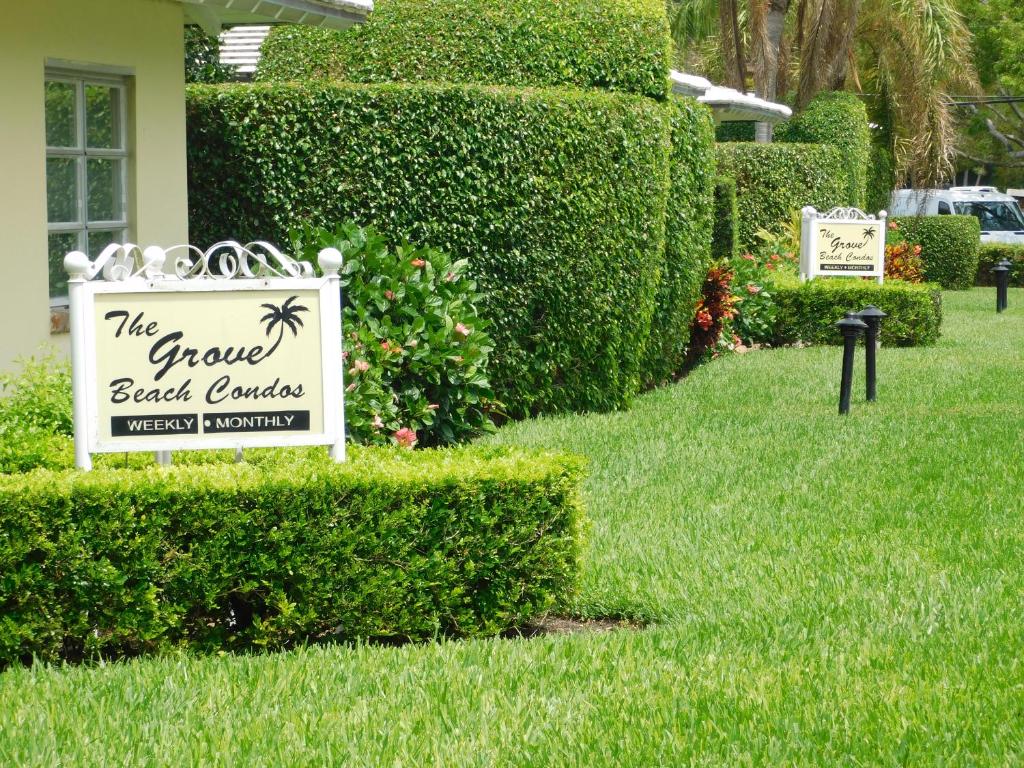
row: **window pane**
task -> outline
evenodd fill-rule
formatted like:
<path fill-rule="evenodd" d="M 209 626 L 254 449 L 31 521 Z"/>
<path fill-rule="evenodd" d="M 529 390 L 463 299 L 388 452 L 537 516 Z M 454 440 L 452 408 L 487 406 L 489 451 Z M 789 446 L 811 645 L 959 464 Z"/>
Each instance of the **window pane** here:
<path fill-rule="evenodd" d="M 49 235 L 49 294 L 51 298 L 67 296 L 68 292 L 67 285 L 67 275 L 63 266 L 63 259 L 67 253 L 78 249 L 78 233 L 54 233 Z"/>
<path fill-rule="evenodd" d="M 60 82 L 46 82 L 45 87 L 45 116 L 47 145 L 53 147 L 78 147 L 78 135 L 76 123 L 76 111 L 75 106 L 77 89 L 73 84 Z"/>
<path fill-rule="evenodd" d="M 87 147 L 94 148 L 119 149 L 123 147 L 120 120 L 120 89 L 101 85 L 85 85 L 86 109 L 86 127 Z"/>
<path fill-rule="evenodd" d="M 88 196 L 87 215 L 89 221 L 120 221 L 124 219 L 124 209 L 121 180 L 124 161 L 116 159 L 103 159 L 89 158 L 87 162 L 87 184 Z"/>
<path fill-rule="evenodd" d="M 55 158 L 51 157 L 46 160 L 47 176 L 47 200 L 48 222 L 52 223 L 65 222 L 78 222 L 80 218 L 78 210 L 78 183 L 77 162 L 76 158 Z"/>
<path fill-rule="evenodd" d="M 88 234 L 88 255 L 94 260 L 106 246 L 112 243 L 120 243 L 124 241 L 123 230 L 109 230 L 107 231 L 90 231 Z"/>

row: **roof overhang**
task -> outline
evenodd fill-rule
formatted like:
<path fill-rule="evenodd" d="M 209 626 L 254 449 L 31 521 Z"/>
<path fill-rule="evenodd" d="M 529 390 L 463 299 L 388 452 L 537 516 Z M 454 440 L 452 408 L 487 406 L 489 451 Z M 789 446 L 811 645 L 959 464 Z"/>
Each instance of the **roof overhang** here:
<path fill-rule="evenodd" d="M 775 124 L 791 117 L 792 112 L 789 107 L 729 88 L 714 85 L 704 78 L 672 70 L 670 74 L 673 93 L 694 97 L 711 108 L 715 123 L 745 121 L 763 122 Z"/>
<path fill-rule="evenodd" d="M 259 23 L 293 23 L 342 29 L 364 21 L 373 8 L 373 0 L 181 0 L 185 6 L 186 21 L 200 25 L 211 34 L 219 33 L 221 27 L 226 24 Z"/>

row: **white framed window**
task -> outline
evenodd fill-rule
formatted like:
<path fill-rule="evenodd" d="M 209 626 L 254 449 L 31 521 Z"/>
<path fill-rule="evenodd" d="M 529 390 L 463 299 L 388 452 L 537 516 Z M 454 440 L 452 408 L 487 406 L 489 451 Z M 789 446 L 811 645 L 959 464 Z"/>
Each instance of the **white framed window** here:
<path fill-rule="evenodd" d="M 127 78 L 70 70 L 46 69 L 45 81 L 46 174 L 50 306 L 67 305 L 67 277 L 63 267 L 64 254 L 79 249 L 94 258 L 110 242 L 124 242 L 128 236 L 128 165 L 129 161 Z"/>

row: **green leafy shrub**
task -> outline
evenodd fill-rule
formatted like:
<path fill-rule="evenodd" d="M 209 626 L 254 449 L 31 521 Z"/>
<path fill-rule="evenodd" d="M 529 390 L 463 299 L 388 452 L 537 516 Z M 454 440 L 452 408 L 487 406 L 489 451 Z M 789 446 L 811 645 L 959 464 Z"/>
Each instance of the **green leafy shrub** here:
<path fill-rule="evenodd" d="M 880 337 L 883 345 L 900 346 L 926 346 L 934 344 L 939 339 L 941 323 L 941 288 L 933 284 L 915 284 L 889 280 L 880 286 L 876 282 L 852 278 L 821 278 L 802 283 L 793 278 L 780 278 L 775 283 L 774 296 L 778 311 L 776 322 L 776 343 L 793 343 L 799 341 L 818 344 L 839 344 L 843 341 L 835 325 L 849 311 L 860 311 L 871 303 L 888 314 L 882 324 Z"/>
<path fill-rule="evenodd" d="M 716 125 L 715 132 L 717 142 L 754 142 L 756 133 L 756 124 L 752 121 L 728 121 Z"/>
<path fill-rule="evenodd" d="M 977 219 L 972 216 L 954 215 L 941 216 L 895 217 L 889 220 L 898 226 L 901 233 L 907 241 L 921 246 L 921 256 L 924 267 L 924 276 L 927 281 L 937 283 L 947 290 L 962 290 L 972 287 L 977 276 L 979 259 L 980 227 Z"/>
<path fill-rule="evenodd" d="M 212 84 L 228 82 L 232 79 L 233 71 L 231 67 L 220 63 L 220 51 L 218 38 L 209 35 L 200 27 L 193 25 L 186 25 L 184 29 L 184 61 L 186 82 Z"/>
<path fill-rule="evenodd" d="M 852 93 L 840 91 L 825 91 L 815 97 L 804 110 L 776 128 L 775 137 L 776 141 L 824 144 L 838 147 L 843 153 L 847 186 L 844 204 L 865 208 L 868 167 L 871 156 L 871 143 L 866 110 L 862 101 Z"/>
<path fill-rule="evenodd" d="M 985 243 L 980 245 L 979 252 L 979 264 L 975 284 L 981 286 L 995 286 L 995 280 L 991 270 L 996 264 L 1005 259 L 1011 261 L 1010 276 L 1010 284 L 1016 286 L 1024 286 L 1024 245 Z"/>
<path fill-rule="evenodd" d="M 16 372 L 0 373 L 0 427 L 8 425 L 15 429 L 37 429 L 46 434 L 57 435 L 71 435 L 73 431 L 70 364 L 54 351 L 46 351 L 39 357 L 20 361 L 20 367 Z"/>
<path fill-rule="evenodd" d="M 664 257 L 643 373 L 645 385 L 650 386 L 667 381 L 682 368 L 690 338 L 690 328 L 701 292 L 701 282 L 711 263 L 711 244 L 713 220 L 713 127 L 710 111 L 693 100 L 673 97 L 667 106 L 672 130 L 672 146 L 670 162 L 670 184 L 667 207 Z"/>
<path fill-rule="evenodd" d="M 712 254 L 715 259 L 730 259 L 739 254 L 738 231 L 738 224 L 739 214 L 737 204 L 736 184 L 734 180 L 728 177 L 719 176 L 715 178 L 714 197 L 714 225 L 712 239 Z"/>
<path fill-rule="evenodd" d="M 89 473 L 46 470 L 0 477 L 0 668 L 10 663 L 105 658 L 183 647 L 204 651 L 273 649 L 321 639 L 390 638 L 420 640 L 443 636 L 493 635 L 560 606 L 575 590 L 581 549 L 580 465 L 573 458 L 486 447 L 414 452 L 356 446 L 345 464 L 332 464 L 324 450 L 252 451 L 247 462 L 146 469 L 99 469 Z"/>
<path fill-rule="evenodd" d="M 452 261 L 447 254 L 431 248 L 402 245 L 392 249 L 376 231 L 345 223 L 332 230 L 308 227 L 292 231 L 293 253 L 313 264 L 321 248 L 337 247 L 344 257 L 342 275 L 344 349 L 348 380 L 345 410 L 347 438 L 364 444 L 415 442 L 424 447 L 461 442 L 494 430 L 488 412 L 495 405 L 487 376 L 488 357 L 492 347 L 485 322 L 475 307 L 482 297 L 467 274 L 467 260 Z"/>
<path fill-rule="evenodd" d="M 890 207 L 892 192 L 896 185 L 896 170 L 892 154 L 887 148 L 876 143 L 872 143 L 868 170 L 866 200 L 866 211 L 875 214 Z"/>
<path fill-rule="evenodd" d="M 663 0 L 506 0 L 500 3 L 489 0 L 379 0 L 366 22 L 341 32 L 302 26 L 276 26 L 263 46 L 257 79 L 274 82 L 325 79 L 362 83 L 431 81 L 435 82 L 497 84 L 516 86 L 603 88 L 663 98 L 667 95 L 671 52 L 669 31 Z"/>
<path fill-rule="evenodd" d="M 844 156 L 838 148 L 828 145 L 776 143 L 768 144 L 746 143 L 717 144 L 718 173 L 735 179 L 739 214 L 739 240 L 741 249 L 753 249 L 757 243 L 756 233 L 760 230 L 781 234 L 793 213 L 810 204 L 822 212 L 845 203 L 848 193 Z"/>
<path fill-rule="evenodd" d="M 596 91 L 524 90 L 468 85 L 346 85 L 319 83 L 278 86 L 191 87 L 188 98 L 190 234 L 194 242 L 209 243 L 227 237 L 285 242 L 289 229 L 305 221 L 322 227 L 349 220 L 376 227 L 388 240 L 427 243 L 469 262 L 469 270 L 485 297 L 478 308 L 490 322 L 494 346 L 489 369 L 494 391 L 512 416 L 558 411 L 606 410 L 624 406 L 639 389 L 661 268 L 666 257 L 665 233 L 672 127 L 668 106 L 646 98 Z M 712 164 L 705 147 L 699 143 L 671 149 L 680 158 L 689 150 L 692 164 Z M 673 118 L 706 122 L 706 111 L 694 108 Z"/>

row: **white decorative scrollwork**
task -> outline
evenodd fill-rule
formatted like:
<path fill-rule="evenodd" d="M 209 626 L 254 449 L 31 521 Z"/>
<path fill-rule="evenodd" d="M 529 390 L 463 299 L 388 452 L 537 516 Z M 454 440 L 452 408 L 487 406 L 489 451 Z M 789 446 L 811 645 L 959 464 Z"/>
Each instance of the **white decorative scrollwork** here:
<path fill-rule="evenodd" d="M 858 208 L 854 207 L 835 207 L 827 213 L 818 217 L 822 219 L 833 220 L 866 221 L 875 220 L 875 215 L 866 213 Z"/>
<path fill-rule="evenodd" d="M 184 253 L 176 257 L 173 264 L 174 273 L 179 279 L 188 280 L 192 279 L 273 278 L 306 278 L 315 276 L 314 269 L 309 262 L 297 261 L 283 254 L 273 245 L 264 241 L 257 241 L 243 245 L 234 241 L 220 241 L 204 251 L 192 245 L 176 246 L 168 249 L 168 253 L 184 249 Z"/>
<path fill-rule="evenodd" d="M 235 241 L 220 241 L 204 251 L 196 246 L 187 244 L 163 249 L 157 246 L 141 247 L 133 243 L 109 244 L 93 262 L 83 252 L 73 251 L 65 257 L 64 266 L 72 279 L 91 280 L 101 273 L 104 281 L 119 282 L 137 278 L 152 280 L 168 280 L 300 278 L 315 277 L 314 267 L 308 262 L 295 260 L 283 254 L 273 245 L 264 241 L 257 241 L 243 245 Z M 182 252 L 173 259 L 173 271 L 169 273 L 165 271 L 169 255 L 175 252 Z"/>

